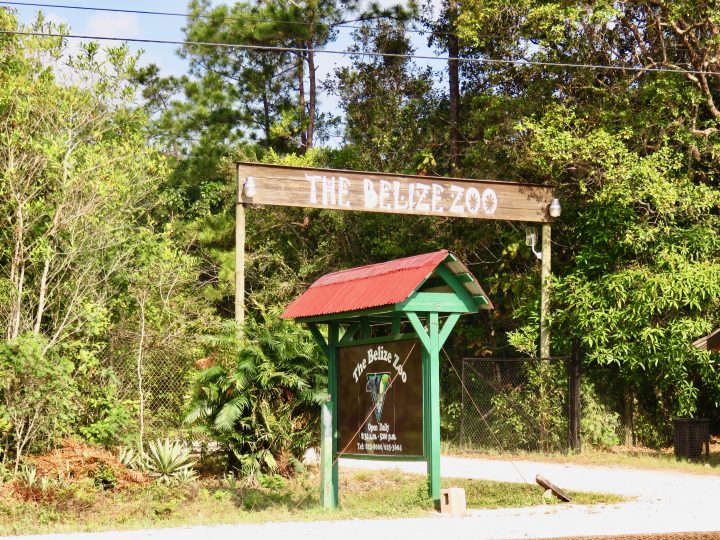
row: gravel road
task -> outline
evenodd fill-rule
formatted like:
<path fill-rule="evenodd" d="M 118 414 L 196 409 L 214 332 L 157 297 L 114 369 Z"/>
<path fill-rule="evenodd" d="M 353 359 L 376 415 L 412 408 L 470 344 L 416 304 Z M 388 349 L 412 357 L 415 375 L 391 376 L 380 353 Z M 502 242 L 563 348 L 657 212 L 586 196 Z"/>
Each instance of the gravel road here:
<path fill-rule="evenodd" d="M 301 523 L 272 523 L 253 525 L 204 526 L 119 532 L 43 535 L 32 538 L 46 540 L 178 540 L 211 538 L 215 540 L 267 540 L 275 538 L 353 540 L 365 540 L 369 538 L 406 539 L 503 539 L 627 535 L 631 534 L 720 531 L 720 475 L 693 475 L 684 473 L 523 461 L 510 462 L 506 461 L 443 457 L 441 466 L 443 477 L 464 477 L 516 482 L 533 482 L 536 474 L 541 474 L 560 487 L 575 490 L 617 493 L 633 497 L 633 501 L 617 504 L 585 506 L 569 504 L 516 509 L 472 510 L 464 517 L 433 516 L 425 518 L 385 520 L 324 521 Z M 424 472 L 424 463 L 354 461 L 346 459 L 341 461 L 341 467 L 357 469 L 396 468 L 409 472 Z"/>

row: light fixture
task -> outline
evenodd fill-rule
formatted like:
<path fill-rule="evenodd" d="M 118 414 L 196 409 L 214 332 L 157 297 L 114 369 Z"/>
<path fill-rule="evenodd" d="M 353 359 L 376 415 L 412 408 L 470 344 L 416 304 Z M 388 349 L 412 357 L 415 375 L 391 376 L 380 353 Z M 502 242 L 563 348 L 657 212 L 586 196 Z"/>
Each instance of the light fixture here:
<path fill-rule="evenodd" d="M 549 213 L 551 217 L 556 218 L 560 216 L 562 208 L 561 207 L 560 202 L 558 198 L 554 198 L 549 206 Z"/>
<path fill-rule="evenodd" d="M 252 176 L 247 176 L 245 180 L 243 187 L 243 195 L 248 198 L 254 198 L 257 193 L 256 179 Z"/>
<path fill-rule="evenodd" d="M 537 234 L 535 228 L 528 228 L 526 231 L 526 237 L 525 242 L 528 247 L 531 247 L 532 252 L 534 253 L 538 260 L 542 259 L 542 251 L 537 251 L 535 247 L 537 242 Z"/>

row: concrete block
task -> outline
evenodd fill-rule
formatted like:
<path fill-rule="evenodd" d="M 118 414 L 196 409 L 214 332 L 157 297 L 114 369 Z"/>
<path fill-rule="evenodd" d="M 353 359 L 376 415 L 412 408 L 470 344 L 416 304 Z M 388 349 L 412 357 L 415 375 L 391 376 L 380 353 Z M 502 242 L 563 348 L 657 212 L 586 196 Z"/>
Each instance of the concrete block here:
<path fill-rule="evenodd" d="M 441 490 L 441 500 L 440 509 L 441 513 L 446 513 L 456 515 L 462 515 L 466 514 L 466 503 L 465 490 L 462 488 L 446 488 Z"/>

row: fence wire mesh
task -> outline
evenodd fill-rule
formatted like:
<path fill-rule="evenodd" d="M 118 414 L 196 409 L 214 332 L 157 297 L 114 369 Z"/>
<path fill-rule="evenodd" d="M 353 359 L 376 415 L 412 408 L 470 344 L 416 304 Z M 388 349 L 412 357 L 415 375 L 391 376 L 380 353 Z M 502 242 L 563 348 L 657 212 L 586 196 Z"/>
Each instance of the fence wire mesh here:
<path fill-rule="evenodd" d="M 464 389 L 461 405 L 460 446 L 467 449 L 502 451 L 521 451 L 550 452 L 565 451 L 568 447 L 568 432 L 567 365 L 566 358 L 537 359 L 519 358 L 464 358 L 462 362 L 462 377 Z"/>
<path fill-rule="evenodd" d="M 142 430 L 144 439 L 185 437 L 187 428 L 183 423 L 186 401 L 190 387 L 190 374 L 194 368 L 193 364 L 181 365 L 177 359 L 162 355 L 148 354 L 142 358 L 139 367 L 136 359 L 129 358 L 124 361 L 117 361 L 112 367 L 117 377 L 120 390 L 119 395 L 122 401 L 130 405 L 134 416 L 134 435 L 139 436 Z"/>

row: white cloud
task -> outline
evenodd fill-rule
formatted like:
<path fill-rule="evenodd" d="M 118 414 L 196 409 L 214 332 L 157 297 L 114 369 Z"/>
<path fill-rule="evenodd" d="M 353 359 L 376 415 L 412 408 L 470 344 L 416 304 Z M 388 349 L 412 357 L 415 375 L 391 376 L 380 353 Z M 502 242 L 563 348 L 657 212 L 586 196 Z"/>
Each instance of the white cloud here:
<path fill-rule="evenodd" d="M 50 22 L 57 25 L 68 25 L 68 21 L 60 15 L 56 13 L 52 12 L 43 13 L 47 22 Z"/>
<path fill-rule="evenodd" d="M 90 35 L 114 37 L 119 37 L 136 38 L 141 36 L 141 27 L 139 19 L 136 14 L 120 13 L 98 13 L 87 18 L 85 22 L 85 32 Z"/>

